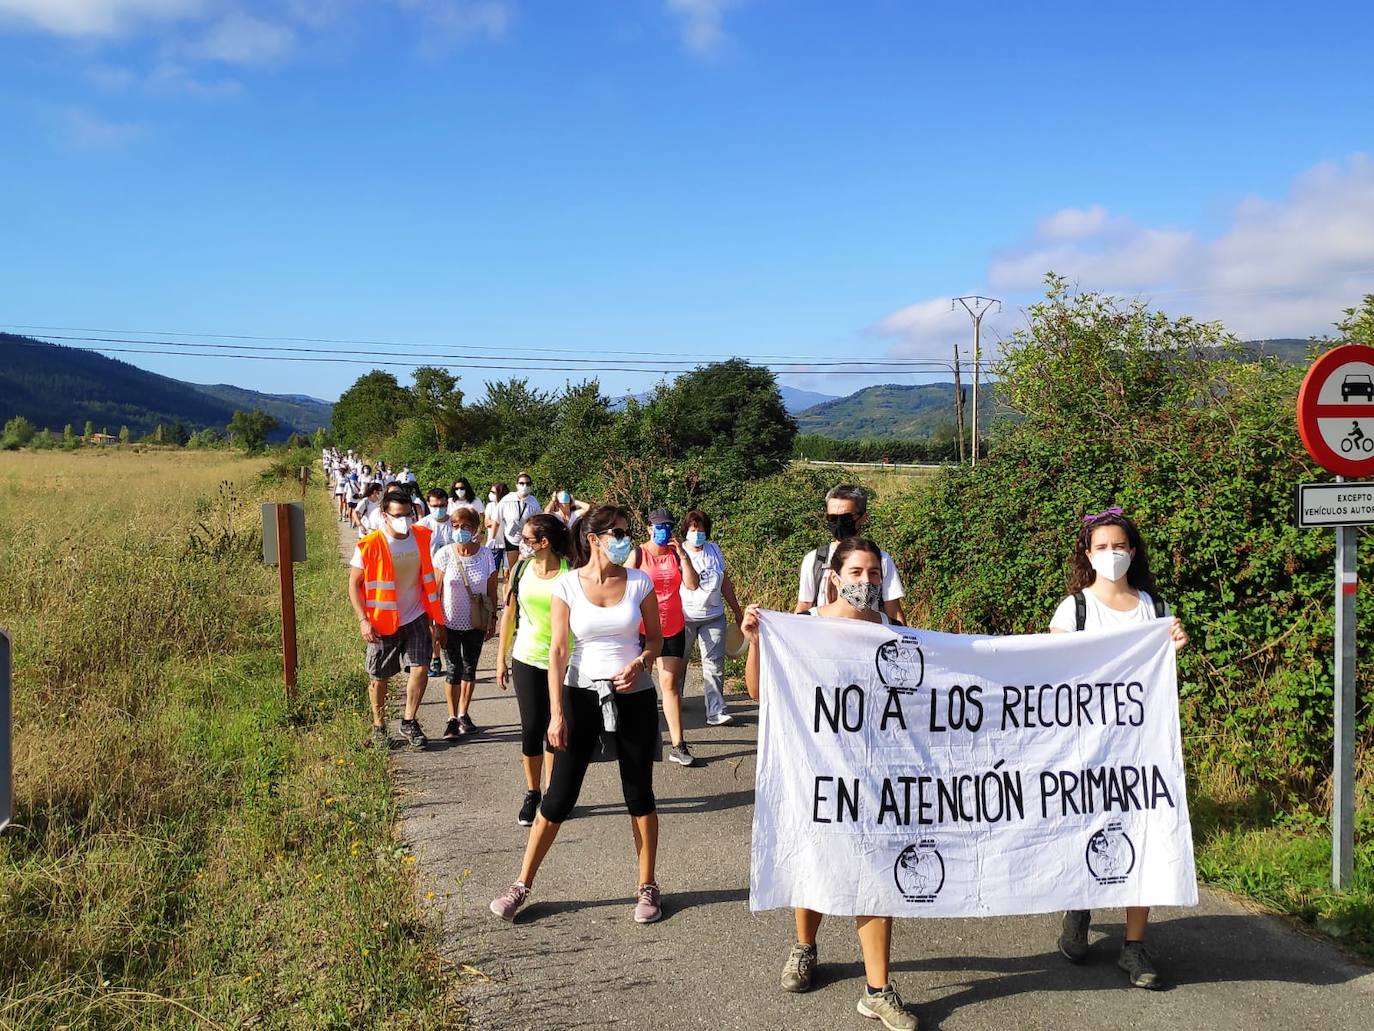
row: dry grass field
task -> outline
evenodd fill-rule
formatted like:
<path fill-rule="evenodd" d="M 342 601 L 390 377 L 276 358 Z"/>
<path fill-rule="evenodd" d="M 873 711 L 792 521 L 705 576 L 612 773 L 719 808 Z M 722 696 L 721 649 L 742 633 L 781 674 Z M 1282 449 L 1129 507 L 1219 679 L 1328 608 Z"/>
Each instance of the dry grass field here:
<path fill-rule="evenodd" d="M 0 453 L 0 622 L 14 639 L 15 824 L 0 837 L 0 1028 L 434 1028 L 456 1021 L 411 894 L 408 857 L 392 836 L 394 808 L 384 760 L 358 747 L 364 728 L 360 651 L 335 544 L 335 525 L 323 489 L 310 489 L 310 562 L 297 568 L 302 690 L 289 707 L 281 690 L 276 572 L 261 563 L 259 502 L 300 498 L 299 485 L 264 473 L 270 463 L 226 453 L 111 450 Z"/>

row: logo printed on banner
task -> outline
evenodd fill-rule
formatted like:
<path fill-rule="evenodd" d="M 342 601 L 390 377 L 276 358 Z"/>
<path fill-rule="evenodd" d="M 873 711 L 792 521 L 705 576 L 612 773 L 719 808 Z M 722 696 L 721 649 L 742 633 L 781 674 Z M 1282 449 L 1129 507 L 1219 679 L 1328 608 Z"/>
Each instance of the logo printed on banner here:
<path fill-rule="evenodd" d="M 901 850 L 894 864 L 894 875 L 898 889 L 908 902 L 927 903 L 934 901 L 943 887 L 945 880 L 945 867 L 942 855 L 935 846 L 934 838 L 923 838 Z"/>
<path fill-rule="evenodd" d="M 1135 866 L 1136 854 L 1133 842 L 1125 832 L 1121 821 L 1113 819 L 1090 836 L 1084 857 L 1089 870 L 1100 884 L 1108 885 L 1124 883 Z"/>
<path fill-rule="evenodd" d="M 875 664 L 879 679 L 890 691 L 900 694 L 914 694 L 924 681 L 924 656 L 917 639 L 912 636 L 903 636 L 883 643 L 876 649 Z"/>

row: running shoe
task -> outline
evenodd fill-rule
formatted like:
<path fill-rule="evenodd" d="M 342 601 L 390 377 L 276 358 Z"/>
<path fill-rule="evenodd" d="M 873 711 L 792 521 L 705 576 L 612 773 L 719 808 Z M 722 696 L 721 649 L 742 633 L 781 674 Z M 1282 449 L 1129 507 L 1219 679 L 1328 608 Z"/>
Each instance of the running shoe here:
<path fill-rule="evenodd" d="M 1149 990 L 1159 989 L 1163 987 L 1163 982 L 1152 962 L 1143 942 L 1125 942 L 1118 960 L 1118 966 L 1127 973 L 1131 984 L 1136 987 Z"/>
<path fill-rule="evenodd" d="M 792 946 L 782 971 L 781 986 L 784 991 L 796 993 L 806 992 L 811 988 L 814 969 L 817 962 L 818 954 L 816 944 L 809 945 L 798 942 Z"/>
<path fill-rule="evenodd" d="M 412 719 L 408 720 L 402 719 L 400 724 L 401 733 L 416 750 L 424 750 L 428 744 L 428 739 L 422 730 L 417 720 Z"/>
<path fill-rule="evenodd" d="M 870 994 L 865 990 L 856 1007 L 859 1014 L 867 1018 L 881 1021 L 882 1025 L 890 1031 L 917 1031 L 919 1024 L 918 1019 L 906 1009 L 895 988 L 889 983 L 879 994 Z"/>
<path fill-rule="evenodd" d="M 364 742 L 364 747 L 373 747 L 385 749 L 389 749 L 390 743 L 390 739 L 389 734 L 385 725 L 373 725 L 368 736 Z"/>
<path fill-rule="evenodd" d="M 681 743 L 671 747 L 668 756 L 669 760 L 685 767 L 693 765 L 696 761 L 686 742 Z"/>
<path fill-rule="evenodd" d="M 461 731 L 466 734 L 476 733 L 479 729 L 475 725 L 468 715 L 464 713 L 457 718 L 463 730 Z"/>
<path fill-rule="evenodd" d="M 637 902 L 634 910 L 633 917 L 636 923 L 645 924 L 658 921 L 662 915 L 660 900 L 660 890 L 656 883 L 648 882 L 640 886 L 637 893 Z"/>
<path fill-rule="evenodd" d="M 1073 963 L 1080 963 L 1087 957 L 1089 950 L 1088 936 L 1091 916 L 1090 910 L 1065 911 L 1062 918 L 1061 933 L 1058 940 L 1059 949 L 1064 958 Z"/>
<path fill-rule="evenodd" d="M 712 716 L 708 716 L 705 721 L 708 726 L 720 726 L 732 723 L 734 718 L 727 710 Z"/>
<path fill-rule="evenodd" d="M 443 735 L 444 740 L 452 741 L 457 740 L 462 737 L 464 732 L 459 721 L 456 717 L 450 717 L 446 723 Z"/>
<path fill-rule="evenodd" d="M 537 790 L 528 790 L 526 794 L 517 818 L 518 825 L 527 827 L 532 826 L 542 798 L 541 792 Z"/>
<path fill-rule="evenodd" d="M 442 675 L 442 665 L 441 660 L 436 658 L 430 664 L 428 672 L 429 677 L 433 678 Z"/>
<path fill-rule="evenodd" d="M 502 893 L 492 900 L 489 907 L 493 914 L 508 922 L 513 922 L 516 913 L 520 906 L 527 900 L 529 893 L 529 888 L 520 881 L 516 881 Z"/>

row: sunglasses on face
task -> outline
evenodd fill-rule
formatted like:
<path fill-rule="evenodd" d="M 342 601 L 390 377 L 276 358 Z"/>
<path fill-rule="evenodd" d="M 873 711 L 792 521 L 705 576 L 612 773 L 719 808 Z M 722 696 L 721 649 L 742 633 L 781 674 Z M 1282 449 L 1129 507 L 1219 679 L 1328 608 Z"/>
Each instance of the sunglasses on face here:
<path fill-rule="evenodd" d="M 600 532 L 596 535 L 600 536 L 611 535 L 617 540 L 625 539 L 629 535 L 629 531 L 624 528 L 617 527 Z"/>

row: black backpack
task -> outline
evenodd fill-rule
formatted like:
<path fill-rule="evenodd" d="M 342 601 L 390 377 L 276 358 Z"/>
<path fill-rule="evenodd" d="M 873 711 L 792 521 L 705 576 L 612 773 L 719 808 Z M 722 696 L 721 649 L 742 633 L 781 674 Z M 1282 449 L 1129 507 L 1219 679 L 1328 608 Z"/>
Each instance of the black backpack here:
<path fill-rule="evenodd" d="M 1086 619 L 1086 601 L 1084 592 L 1080 590 L 1074 593 L 1075 617 L 1076 631 L 1085 631 Z M 1160 598 L 1152 597 L 1152 601 L 1155 618 L 1163 618 L 1166 613 L 1165 603 Z"/>

